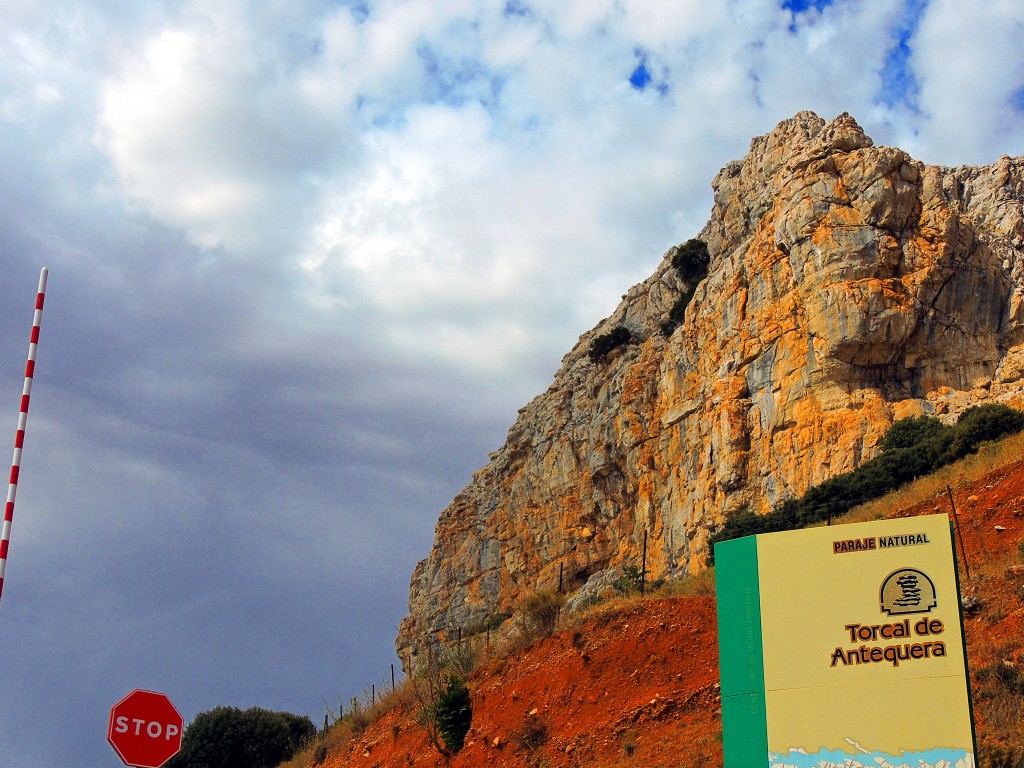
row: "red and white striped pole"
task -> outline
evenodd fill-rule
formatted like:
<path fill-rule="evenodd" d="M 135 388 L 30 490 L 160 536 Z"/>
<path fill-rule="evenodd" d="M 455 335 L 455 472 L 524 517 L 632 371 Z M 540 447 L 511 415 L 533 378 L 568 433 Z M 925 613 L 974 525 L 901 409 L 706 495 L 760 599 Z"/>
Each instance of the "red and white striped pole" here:
<path fill-rule="evenodd" d="M 2 595 L 18 480 L 33 378 L 48 271 L 43 267 L 40 276 L 32 328 L 17 430 L 15 440 L 14 451 L 0 544 L 0 597 Z"/>

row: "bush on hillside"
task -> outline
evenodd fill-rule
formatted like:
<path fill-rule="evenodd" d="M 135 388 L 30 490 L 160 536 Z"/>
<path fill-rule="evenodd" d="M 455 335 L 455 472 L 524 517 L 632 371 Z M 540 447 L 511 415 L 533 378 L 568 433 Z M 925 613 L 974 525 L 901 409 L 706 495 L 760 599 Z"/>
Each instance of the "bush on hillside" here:
<path fill-rule="evenodd" d="M 707 275 L 710 259 L 707 244 L 702 240 L 694 238 L 687 241 L 676 248 L 672 256 L 672 265 L 686 284 L 686 287 L 671 309 L 668 316 L 661 324 L 660 328 L 663 335 L 670 336 L 683 321 L 685 312 L 693 297 L 697 286 Z"/>
<path fill-rule="evenodd" d="M 472 709 L 469 692 L 464 680 L 459 677 L 452 677 L 434 705 L 434 715 L 437 732 L 447 749 L 453 754 L 457 753 L 461 750 L 472 720 Z"/>
<path fill-rule="evenodd" d="M 949 430 L 940 421 L 933 417 L 926 416 L 903 418 L 893 424 L 880 441 L 880 448 L 883 453 L 901 449 L 912 448 L 938 438 Z"/>
<path fill-rule="evenodd" d="M 955 429 L 956 433 L 952 449 L 958 458 L 975 452 L 982 442 L 991 441 L 1021 431 L 1024 427 L 1024 413 L 1000 404 L 988 404 L 967 409 L 960 417 Z"/>
<path fill-rule="evenodd" d="M 683 279 L 688 282 L 698 282 L 706 276 L 710 260 L 710 256 L 706 242 L 695 237 L 677 247 L 672 257 L 672 265 Z"/>
<path fill-rule="evenodd" d="M 679 325 L 683 322 L 686 310 L 694 295 L 697 283 L 693 283 L 686 289 L 676 301 L 670 311 L 667 319 L 661 323 L 660 328 L 664 336 L 670 336 Z"/>
<path fill-rule="evenodd" d="M 610 332 L 600 335 L 593 340 L 589 352 L 589 357 L 591 361 L 596 363 L 604 360 L 609 352 L 618 347 L 628 343 L 633 339 L 633 334 L 624 326 L 620 325 L 613 328 Z"/>
<path fill-rule="evenodd" d="M 275 712 L 256 707 L 245 710 L 221 705 L 212 710 L 199 713 L 183 733 L 181 751 L 165 764 L 165 768 L 271 768 L 290 758 L 296 750 L 316 735 L 316 729 L 309 718 L 286 712 Z"/>
<path fill-rule="evenodd" d="M 472 712 L 466 681 L 477 663 L 479 648 L 474 643 L 459 643 L 448 648 L 428 646 L 426 655 L 414 669 L 407 681 L 415 702 L 414 719 L 425 731 L 430 744 L 442 755 L 447 758 L 459 751 L 471 720 Z"/>
<path fill-rule="evenodd" d="M 722 529 L 711 538 L 711 563 L 714 559 L 714 543 L 749 535 L 801 528 L 845 513 L 858 504 L 869 501 L 976 451 L 982 442 L 994 440 L 1024 430 L 1024 414 L 1004 405 L 990 404 L 971 408 L 963 413 L 954 427 L 948 427 L 932 417 L 907 418 L 896 422 L 887 432 L 880 443 L 880 454 L 851 472 L 835 477 L 809 489 L 801 498 L 788 500 L 768 514 L 759 516 L 748 512 L 727 520 Z"/>

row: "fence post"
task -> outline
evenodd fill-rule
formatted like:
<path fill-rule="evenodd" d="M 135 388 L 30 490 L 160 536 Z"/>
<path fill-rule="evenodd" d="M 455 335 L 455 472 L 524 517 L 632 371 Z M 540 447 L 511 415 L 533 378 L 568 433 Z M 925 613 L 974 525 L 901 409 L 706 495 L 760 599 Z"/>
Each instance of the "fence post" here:
<path fill-rule="evenodd" d="M 966 575 L 970 579 L 970 572 L 958 516 L 951 488 L 947 483 L 947 491 L 951 506 L 958 538 L 960 545 Z"/>
<path fill-rule="evenodd" d="M 641 574 L 640 591 L 641 595 L 645 595 L 646 574 L 647 546 L 648 534 L 645 529 L 643 540 L 642 563 Z"/>

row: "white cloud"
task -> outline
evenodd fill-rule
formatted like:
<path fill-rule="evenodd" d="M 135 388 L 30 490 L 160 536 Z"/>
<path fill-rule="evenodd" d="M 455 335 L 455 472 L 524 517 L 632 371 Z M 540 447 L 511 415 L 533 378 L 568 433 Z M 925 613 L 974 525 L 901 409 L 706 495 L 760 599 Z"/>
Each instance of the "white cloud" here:
<path fill-rule="evenodd" d="M 166 223 L 186 230 L 200 245 L 263 252 L 290 248 L 304 217 L 313 179 L 330 167 L 335 155 L 345 156 L 348 143 L 344 118 L 310 100 L 300 78 L 315 52 L 315 41 L 303 21 L 293 22 L 286 12 L 262 15 L 239 3 L 196 3 L 177 25 L 162 30 L 144 43 L 119 76 L 104 85 L 96 141 L 109 156 L 126 194 Z"/>
<path fill-rule="evenodd" d="M 530 295 L 540 290 L 562 307 L 559 345 L 610 310 L 624 287 L 609 281 L 642 279 L 671 242 L 692 235 L 706 217 L 711 177 L 722 164 L 741 155 L 750 136 L 803 108 L 831 117 L 844 109 L 887 136 L 931 134 L 940 145 L 955 127 L 954 119 L 918 119 L 878 103 L 883 68 L 904 9 L 900 0 L 866 3 L 842 2 L 797 15 L 754 0 L 732 4 L 615 2 L 517 4 L 509 14 L 503 2 L 391 0 L 373 5 L 365 18 L 342 6 L 307 14 L 299 19 L 240 0 L 223 5 L 197 0 L 187 5 L 175 24 L 144 41 L 134 62 L 104 86 L 99 135 L 128 196 L 202 245 L 303 265 L 315 305 L 378 320 L 397 351 L 440 355 L 470 367 L 494 370 L 530 351 L 530 341 L 551 319 Z M 961 77 L 976 112 L 1006 100 L 1017 84 L 1006 74 L 990 85 L 972 86 L 990 65 L 1008 73 L 1021 57 L 1008 3 L 967 19 L 957 5 L 933 3 L 914 46 L 915 64 L 923 73 L 922 102 L 931 115 L 952 115 L 952 99 L 931 84 L 958 80 L 936 68 L 949 65 L 945 35 L 963 25 L 980 45 L 969 50 L 981 69 Z M 974 134 L 980 152 L 1017 118 L 1005 109 Z M 651 76 L 651 86 L 640 92 L 628 80 L 641 60 Z M 423 343 L 438 336 L 458 340 L 441 346 Z"/>
<path fill-rule="evenodd" d="M 951 0 L 935 0 L 928 5 L 913 43 L 913 62 L 921 83 L 921 103 L 925 118 L 921 123 L 921 149 L 936 161 L 951 164 L 992 162 L 1000 153 L 1017 154 L 1024 152 L 1024 117 L 1019 100 L 1014 104 L 1014 97 L 1024 89 L 1024 6 L 1011 0 L 969 5 Z"/>

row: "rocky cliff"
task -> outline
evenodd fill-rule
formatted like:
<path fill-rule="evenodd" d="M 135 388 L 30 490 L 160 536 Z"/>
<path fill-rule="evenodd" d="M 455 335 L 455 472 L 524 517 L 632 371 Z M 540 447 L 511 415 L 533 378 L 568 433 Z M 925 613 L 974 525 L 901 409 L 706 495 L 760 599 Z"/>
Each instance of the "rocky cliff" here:
<path fill-rule="evenodd" d="M 699 237 L 707 243 L 711 262 L 678 326 L 667 336 L 660 328 L 680 296 L 692 288 L 672 265 L 672 248 L 651 277 L 628 292 L 614 314 L 579 339 L 546 391 L 522 409 L 504 444 L 440 516 L 433 549 L 411 576 L 410 614 L 402 622 L 396 647 L 407 662 L 428 640 L 510 608 L 525 593 L 557 586 L 561 572 L 568 591 L 610 567 L 636 561 L 646 532 L 649 570 L 654 578 L 699 568 L 706 558 L 708 537 L 727 517 L 748 510 L 763 512 L 874 455 L 880 438 L 895 419 L 924 413 L 950 417 L 979 402 L 1024 402 L 1024 159 L 1004 157 L 988 167 L 927 167 L 897 148 L 877 147 L 848 114 L 827 122 L 805 111 L 752 141 L 748 156 L 725 167 L 713 181 L 715 207 Z M 596 361 L 588 354 L 594 339 L 622 325 L 634 338 Z"/>

